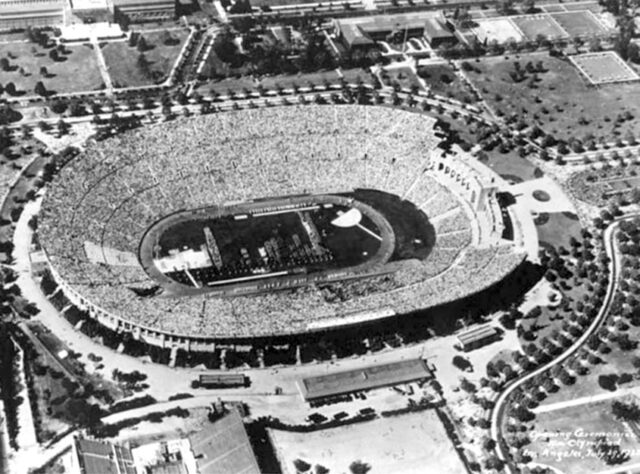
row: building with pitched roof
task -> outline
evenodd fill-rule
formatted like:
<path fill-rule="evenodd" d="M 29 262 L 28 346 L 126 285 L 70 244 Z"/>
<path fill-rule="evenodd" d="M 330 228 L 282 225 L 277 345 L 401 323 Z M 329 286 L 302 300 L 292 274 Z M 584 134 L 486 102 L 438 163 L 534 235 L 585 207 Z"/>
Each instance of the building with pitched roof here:
<path fill-rule="evenodd" d="M 189 437 L 192 451 L 197 463 L 198 474 L 260 474 L 260 470 L 241 417 L 237 410 L 232 409 L 221 418 L 202 430 Z"/>
<path fill-rule="evenodd" d="M 427 366 L 426 361 L 422 359 L 413 359 L 385 364 L 305 378 L 299 381 L 298 386 L 302 397 L 307 401 L 317 400 L 356 392 L 429 379 L 433 377 L 431 370 Z"/>
<path fill-rule="evenodd" d="M 457 41 L 450 25 L 440 12 L 429 11 L 406 14 L 384 15 L 349 18 L 334 20 L 333 26 L 336 36 L 349 50 L 359 48 L 368 48 L 373 46 L 375 42 L 388 40 L 390 36 L 396 36 L 405 39 L 417 37 L 424 37 L 435 48 L 445 43 L 453 43 Z"/>
<path fill-rule="evenodd" d="M 118 21 L 125 20 L 132 23 L 141 22 L 146 22 L 173 19 L 176 15 L 176 8 L 177 4 L 176 0 L 112 0 L 114 11 L 114 18 Z"/>
<path fill-rule="evenodd" d="M 457 337 L 461 347 L 465 351 L 472 350 L 492 342 L 499 338 L 499 334 L 496 328 L 490 325 L 480 325 L 460 333 Z"/>
<path fill-rule="evenodd" d="M 30 27 L 60 26 L 64 24 L 65 14 L 65 2 L 62 0 L 0 0 L 0 30 L 24 29 Z"/>
<path fill-rule="evenodd" d="M 137 474 L 134 464 L 131 450 L 126 446 L 121 446 L 106 442 L 99 441 L 81 438 L 75 438 L 72 445 L 71 466 L 75 473 L 80 474 Z"/>

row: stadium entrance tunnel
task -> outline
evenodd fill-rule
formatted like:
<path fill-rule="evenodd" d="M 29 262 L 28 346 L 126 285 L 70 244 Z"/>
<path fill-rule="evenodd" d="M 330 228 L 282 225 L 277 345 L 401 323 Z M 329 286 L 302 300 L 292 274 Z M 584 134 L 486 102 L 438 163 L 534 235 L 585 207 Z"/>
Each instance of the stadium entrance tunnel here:
<path fill-rule="evenodd" d="M 181 211 L 166 216 L 152 224 L 143 236 L 139 246 L 139 260 L 146 272 L 172 295 L 190 295 L 215 292 L 218 296 L 237 296 L 382 275 L 394 272 L 393 261 L 410 258 L 425 259 L 435 243 L 435 233 L 426 216 L 412 204 L 388 193 L 372 190 L 357 190 L 334 195 L 303 195 L 261 199 Z"/>

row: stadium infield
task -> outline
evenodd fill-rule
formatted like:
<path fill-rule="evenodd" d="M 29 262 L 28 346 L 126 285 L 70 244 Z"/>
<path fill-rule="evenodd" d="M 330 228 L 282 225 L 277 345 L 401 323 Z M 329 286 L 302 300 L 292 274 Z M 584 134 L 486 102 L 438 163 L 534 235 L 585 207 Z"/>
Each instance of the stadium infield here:
<path fill-rule="evenodd" d="M 379 212 L 364 203 L 345 197 L 323 195 L 319 196 L 294 196 L 276 199 L 262 199 L 252 202 L 177 212 L 154 224 L 144 235 L 140 245 L 140 262 L 149 275 L 175 295 L 190 295 L 209 292 L 222 296 L 230 296 L 297 287 L 316 282 L 327 282 L 386 273 L 380 266 L 391 259 L 395 249 L 395 235 L 391 226 Z M 353 211 L 362 218 L 351 223 L 344 220 L 352 215 Z"/>

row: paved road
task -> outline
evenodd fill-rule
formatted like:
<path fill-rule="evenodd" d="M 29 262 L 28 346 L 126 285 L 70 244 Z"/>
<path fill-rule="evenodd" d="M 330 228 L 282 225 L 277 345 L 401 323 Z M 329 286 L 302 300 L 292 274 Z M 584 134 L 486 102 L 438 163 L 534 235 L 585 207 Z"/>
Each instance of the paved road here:
<path fill-rule="evenodd" d="M 502 437 L 501 428 L 503 417 L 505 413 L 509 396 L 518 388 L 528 381 L 541 374 L 553 367 L 562 363 L 579 350 L 591 335 L 595 333 L 607 317 L 614 295 L 617 290 L 618 282 L 619 266 L 617 248 L 614 244 L 614 233 L 620 221 L 631 219 L 636 215 L 622 217 L 614 222 L 605 230 L 603 238 L 605 243 L 606 254 L 611 260 L 609 266 L 610 279 L 605 298 L 599 313 L 584 333 L 570 348 L 555 359 L 516 380 L 506 387 L 497 400 L 491 415 L 491 437 L 497 441 Z M 509 456 L 503 448 L 502 443 L 498 442 L 496 450 L 500 459 L 508 462 Z M 514 471 L 511 465 L 507 463 L 506 468 L 507 472 L 513 473 Z"/>

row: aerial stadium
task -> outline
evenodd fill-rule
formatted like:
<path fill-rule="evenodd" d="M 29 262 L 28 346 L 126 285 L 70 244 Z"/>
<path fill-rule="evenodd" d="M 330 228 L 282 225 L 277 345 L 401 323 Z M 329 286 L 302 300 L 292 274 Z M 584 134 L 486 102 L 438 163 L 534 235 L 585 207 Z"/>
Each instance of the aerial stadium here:
<path fill-rule="evenodd" d="M 524 260 L 520 217 L 499 199 L 505 182 L 490 169 L 456 147 L 443 148 L 433 118 L 394 108 L 352 105 L 308 105 L 241 110 L 160 123 L 87 145 L 83 152 L 62 168 L 48 191 L 39 217 L 38 237 L 46 255 L 50 273 L 68 299 L 102 325 L 155 346 L 206 350 L 214 340 L 296 335 L 366 324 L 451 302 L 486 289 L 510 275 Z"/>

